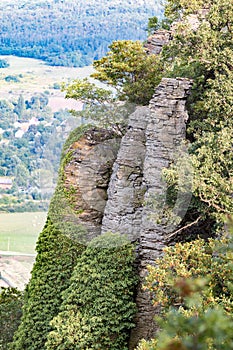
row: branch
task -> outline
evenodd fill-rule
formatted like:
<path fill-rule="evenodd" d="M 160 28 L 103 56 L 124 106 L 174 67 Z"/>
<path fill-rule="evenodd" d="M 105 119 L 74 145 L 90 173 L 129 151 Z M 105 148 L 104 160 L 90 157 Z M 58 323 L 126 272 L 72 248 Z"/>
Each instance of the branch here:
<path fill-rule="evenodd" d="M 169 239 L 173 237 L 184 230 L 190 227 L 191 227 L 199 222 L 202 217 L 203 216 L 199 216 L 194 222 L 190 223 L 174 232 L 166 237 L 167 238 Z"/>
<path fill-rule="evenodd" d="M 224 209 L 220 207 L 216 204 L 215 204 L 210 200 L 212 199 L 208 200 L 206 199 L 201 195 L 203 194 L 199 193 L 199 196 L 201 200 L 202 201 L 207 204 L 208 204 L 209 207 L 213 207 L 215 209 L 219 212 L 221 213 L 221 212 L 225 213 Z"/>

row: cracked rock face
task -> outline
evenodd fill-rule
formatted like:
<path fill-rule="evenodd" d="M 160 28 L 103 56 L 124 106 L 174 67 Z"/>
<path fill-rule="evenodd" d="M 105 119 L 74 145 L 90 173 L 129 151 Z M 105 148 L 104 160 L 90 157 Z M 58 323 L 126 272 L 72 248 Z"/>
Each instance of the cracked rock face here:
<path fill-rule="evenodd" d="M 142 284 L 147 272 L 145 267 L 149 264 L 154 264 L 155 260 L 161 256 L 163 248 L 167 245 L 167 236 L 170 226 L 165 222 L 153 219 L 154 209 L 150 204 L 151 199 L 155 198 L 162 209 L 165 201 L 157 199 L 163 196 L 167 189 L 162 177 L 162 170 L 168 167 L 174 160 L 177 148 L 185 138 L 186 123 L 188 118 L 185 106 L 191 85 L 190 81 L 186 79 L 172 79 L 164 78 L 156 89 L 149 107 L 138 107 L 130 117 L 127 132 L 121 140 L 114 138 L 110 132 L 101 130 L 91 130 L 85 133 L 79 141 L 73 143 L 69 150 L 73 153 L 71 159 L 66 165 L 64 171 L 64 186 L 73 206 L 72 210 L 75 227 L 82 225 L 86 230 L 85 235 L 86 243 L 97 235 L 109 231 L 127 235 L 130 240 L 138 242 L 138 271 L 140 279 L 136 300 L 138 308 L 138 312 L 135 319 L 136 327 L 131 331 L 130 349 L 134 349 L 141 338 L 152 338 L 156 330 L 154 319 L 156 312 L 151 303 L 151 296 L 142 289 Z"/>
<path fill-rule="evenodd" d="M 127 234 L 130 240 L 134 241 L 138 239 L 140 233 L 142 205 L 144 198 L 145 189 L 143 183 L 143 166 L 146 150 L 145 141 L 145 131 L 150 111 L 148 107 L 139 107 L 130 117 L 128 129 L 125 135 L 122 139 L 118 155 L 113 167 L 113 171 L 109 185 L 108 192 L 108 200 L 105 209 L 102 227 L 102 233 L 109 231 L 117 233 Z"/>
<path fill-rule="evenodd" d="M 172 37 L 172 35 L 171 31 L 160 29 L 162 30 L 158 30 L 152 35 L 147 39 L 147 41 L 144 46 L 148 54 L 155 54 L 157 55 L 161 53 L 163 46 L 168 44 Z"/>
<path fill-rule="evenodd" d="M 158 203 L 159 209 L 163 207 L 164 203 L 162 198 L 167 189 L 166 185 L 162 177 L 162 170 L 169 167 L 169 163 L 173 162 L 176 150 L 185 138 L 186 124 L 188 116 L 185 106 L 186 100 L 191 87 L 191 82 L 186 79 L 168 79 L 164 78 L 156 89 L 153 97 L 149 104 L 150 113 L 145 132 L 146 144 L 145 142 L 146 149 L 143 167 L 143 183 L 146 189 L 144 196 L 144 204 L 141 213 L 141 222 L 139 238 L 139 275 L 142 283 L 138 286 L 137 299 L 138 312 L 136 318 L 136 327 L 131 334 L 130 349 L 134 349 L 140 339 L 144 338 L 149 339 L 153 337 L 157 328 L 154 322 L 154 318 L 156 311 L 153 307 L 151 301 L 151 296 L 146 292 L 142 288 L 143 281 L 147 273 L 146 267 L 150 264 L 154 264 L 155 260 L 161 256 L 163 248 L 167 245 L 166 238 L 168 231 L 168 223 L 159 222 L 153 217 L 157 215 L 147 202 L 154 198 Z"/>
<path fill-rule="evenodd" d="M 136 327 L 131 333 L 130 349 L 134 349 L 140 339 L 152 337 L 156 329 L 154 318 L 156 310 L 152 307 L 150 295 L 143 291 L 141 287 L 146 273 L 146 265 L 153 264 L 156 259 L 160 257 L 163 249 L 166 245 L 166 238 L 168 231 L 168 224 L 158 223 L 153 219 L 154 209 L 148 203 L 153 198 L 158 201 L 160 208 L 165 204 L 158 199 L 168 190 L 162 178 L 162 170 L 168 167 L 173 160 L 177 148 L 185 138 L 186 124 L 188 117 L 185 106 L 186 100 L 192 83 L 186 79 L 170 79 L 164 78 L 156 89 L 149 107 L 140 107 L 131 115 L 127 131 L 121 142 L 117 158 L 113 166 L 113 171 L 108 189 L 108 198 L 104 213 L 102 225 L 102 233 L 108 231 L 126 234 L 131 241 L 138 241 L 139 274 L 141 281 L 137 294 L 138 313 L 136 317 Z"/>
<path fill-rule="evenodd" d="M 113 164 L 116 158 L 119 147 L 120 140 L 114 136 L 110 131 L 95 129 L 90 129 L 77 141 L 72 144 L 68 150 L 72 155 L 64 168 L 63 179 L 64 191 L 65 195 L 57 196 L 57 204 L 55 208 L 62 208 L 62 218 L 58 212 L 52 212 L 52 219 L 54 223 L 58 223 L 59 229 L 64 231 L 69 235 L 68 225 L 70 225 L 70 230 L 75 237 L 76 234 L 76 239 L 80 239 L 82 243 L 87 244 L 93 238 L 100 234 L 103 214 L 107 199 L 107 190 L 110 179 Z"/>

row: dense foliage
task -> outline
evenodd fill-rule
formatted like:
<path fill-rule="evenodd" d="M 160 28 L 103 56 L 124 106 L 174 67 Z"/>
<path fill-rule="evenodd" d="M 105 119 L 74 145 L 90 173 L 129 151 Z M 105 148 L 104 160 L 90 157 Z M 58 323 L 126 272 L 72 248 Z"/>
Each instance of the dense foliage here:
<path fill-rule="evenodd" d="M 158 266 L 149 268 L 149 274 L 147 277 L 145 287 L 152 293 L 154 305 L 160 305 L 163 315 L 159 322 L 162 328 L 157 338 L 149 342 L 143 341 L 137 349 L 142 350 L 195 349 L 218 350 L 233 349 L 233 337 L 232 333 L 233 319 L 233 265 L 232 261 L 233 251 L 233 236 L 229 234 L 219 240 L 213 240 L 206 242 L 199 240 L 183 244 L 177 244 L 173 247 L 165 249 L 164 257 L 156 262 Z"/>
<path fill-rule="evenodd" d="M 106 1 L 100 0 L 96 1 L 78 0 L 72 1 L 68 0 L 22 1 L 16 1 L 4 0 L 0 5 L 0 18 L 1 22 L 0 45 L 0 54 L 11 54 L 24 57 L 40 58 L 52 65 L 75 66 L 81 66 L 90 65 L 93 60 L 101 57 L 107 52 L 108 46 L 113 40 L 121 40 L 125 39 L 138 40 L 144 40 L 146 37 L 146 23 L 148 17 L 161 14 L 161 5 L 153 0 L 148 1 L 136 1 L 116 0 Z"/>
<path fill-rule="evenodd" d="M 232 28 L 233 24 L 233 5 L 231 1 L 212 0 L 208 2 L 199 1 L 193 2 L 174 0 L 168 0 L 165 12 L 169 20 L 177 20 L 173 27 L 173 39 L 163 50 L 162 57 L 167 75 L 172 77 L 181 76 L 193 79 L 193 88 L 188 103 L 188 108 L 190 119 L 188 130 L 188 137 L 192 143 L 190 147 L 191 159 L 194 171 L 193 186 L 193 193 L 200 203 L 196 206 L 201 218 L 210 215 L 218 222 L 223 222 L 225 213 L 233 213 L 233 203 L 232 199 L 233 187 L 232 177 L 233 173 L 232 152 L 233 136 L 232 132 L 233 74 Z M 175 167 L 166 175 L 170 185 L 176 185 Z"/>
<path fill-rule="evenodd" d="M 14 288 L 1 288 L 0 293 L 0 330 L 1 328 L 0 335 L 0 350 L 8 350 L 8 344 L 13 340 L 13 336 L 19 325 L 22 314 L 23 298 L 23 293 Z"/>
<path fill-rule="evenodd" d="M 76 262 L 78 255 L 82 252 L 82 247 L 72 239 L 65 235 L 60 233 L 53 225 L 49 218 L 38 240 L 36 250 L 38 254 L 32 272 L 32 277 L 26 288 L 25 293 L 22 319 L 19 327 L 15 335 L 14 340 L 9 348 L 16 350 L 28 349 L 29 350 L 44 349 L 47 335 L 51 328 L 49 323 L 58 313 L 62 299 L 61 293 L 69 286 L 69 280 Z"/>
<path fill-rule="evenodd" d="M 161 79 L 163 71 L 163 67 L 157 55 L 152 54 L 148 55 L 143 47 L 142 43 L 138 41 L 134 42 L 130 41 L 116 41 L 109 46 L 110 50 L 107 55 L 99 60 L 94 62 L 94 67 L 97 72 L 92 74 L 92 76 L 116 88 L 119 99 L 127 99 L 133 103 L 145 105 L 148 104 L 156 86 L 157 86 Z"/>
<path fill-rule="evenodd" d="M 71 278 L 69 287 L 63 294 L 63 303 L 61 307 L 61 312 L 52 320 L 51 325 L 54 330 L 50 332 L 46 346 L 47 349 L 78 349 L 82 350 L 89 349 L 97 349 L 126 350 L 130 329 L 134 326 L 133 322 L 133 318 L 135 310 L 135 305 L 133 301 L 133 296 L 136 279 L 133 267 L 134 257 L 134 247 L 123 237 L 111 234 L 105 234 L 91 241 L 84 253 L 78 259 L 77 264 Z"/>

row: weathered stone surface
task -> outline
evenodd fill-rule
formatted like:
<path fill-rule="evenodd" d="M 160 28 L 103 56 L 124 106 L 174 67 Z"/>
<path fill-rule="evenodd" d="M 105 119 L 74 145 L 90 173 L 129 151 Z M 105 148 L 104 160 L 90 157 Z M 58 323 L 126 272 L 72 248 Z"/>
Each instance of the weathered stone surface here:
<path fill-rule="evenodd" d="M 168 44 L 171 39 L 171 32 L 167 30 L 161 29 L 162 30 L 158 30 L 152 35 L 147 39 L 147 41 L 144 46 L 149 54 L 158 54 L 161 52 L 164 45 Z"/>
<path fill-rule="evenodd" d="M 115 137 L 112 132 L 98 129 L 91 129 L 84 134 L 79 140 L 73 143 L 67 151 L 71 154 L 70 159 L 64 167 L 63 182 L 64 189 L 61 196 L 56 195 L 58 203 L 54 206 L 56 208 L 63 207 L 61 219 L 59 210 L 51 213 L 52 217 L 53 223 L 58 223 L 60 231 L 64 229 L 68 232 L 68 224 L 69 225 L 73 235 L 77 231 L 76 237 L 79 237 L 79 231 L 81 232 L 80 239 L 82 239 L 82 243 L 88 243 L 94 237 L 100 234 L 103 214 L 107 198 L 107 189 L 112 171 L 112 167 L 117 155 L 120 143 L 120 139 Z M 63 226 L 63 222 L 69 223 Z"/>
<path fill-rule="evenodd" d="M 128 129 L 125 135 L 122 139 L 116 162 L 115 162 L 108 190 L 108 199 L 104 215 L 102 226 L 102 233 L 107 231 L 118 232 L 128 235 L 131 241 L 135 241 L 139 236 L 141 224 L 141 217 L 142 205 L 144 198 L 145 189 L 142 184 L 143 172 L 143 164 L 146 150 L 145 147 L 145 131 L 150 112 L 148 107 L 139 107 L 130 117 Z"/>
<path fill-rule="evenodd" d="M 174 150 L 181 142 L 185 137 L 186 123 L 188 116 L 185 107 L 185 101 L 190 90 L 191 82 L 185 79 L 162 79 L 161 83 L 157 88 L 149 106 L 150 110 L 150 115 L 145 133 L 146 139 L 146 150 L 143 171 L 143 184 L 146 189 L 144 198 L 145 202 L 141 212 L 142 218 L 140 231 L 139 248 L 139 274 L 141 278 L 141 283 L 138 290 L 137 297 L 138 312 L 136 320 L 137 327 L 132 331 L 131 338 L 130 349 L 134 349 L 136 345 L 141 338 L 151 338 L 156 330 L 156 326 L 154 320 L 155 310 L 152 305 L 150 295 L 142 290 L 143 279 L 146 274 L 146 266 L 149 264 L 154 264 L 155 260 L 161 256 L 162 250 L 166 244 L 167 226 L 162 224 L 158 224 L 155 219 L 151 219 L 155 213 L 147 203 L 151 199 L 157 200 L 159 204 L 160 209 L 163 205 L 163 196 L 166 191 L 166 185 L 162 179 L 162 169 L 168 167 L 174 156 Z"/>

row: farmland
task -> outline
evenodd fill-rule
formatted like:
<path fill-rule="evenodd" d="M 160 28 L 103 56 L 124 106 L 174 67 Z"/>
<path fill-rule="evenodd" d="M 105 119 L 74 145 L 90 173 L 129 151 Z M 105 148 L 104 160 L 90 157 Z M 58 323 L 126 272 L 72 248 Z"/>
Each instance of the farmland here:
<path fill-rule="evenodd" d="M 26 212 L 22 213 L 0 213 L 0 269 L 1 275 L 11 284 L 9 285 L 23 289 L 30 278 L 30 272 L 34 262 L 35 257 L 34 257 L 36 242 L 39 234 L 45 222 L 47 213 L 43 212 L 39 212 L 29 213 Z M 0 286 L 6 286 L 2 280 L 0 280 Z"/>
<path fill-rule="evenodd" d="M 31 213 L 4 213 L 0 214 L 0 251 L 10 251 L 26 253 L 35 253 L 35 246 L 38 235 L 43 227 L 47 214 L 44 212 L 35 212 Z"/>
<path fill-rule="evenodd" d="M 75 68 L 71 67 L 54 67 L 46 65 L 43 61 L 37 59 L 16 57 L 17 56 L 8 56 L 2 55 L 0 58 L 5 60 L 9 63 L 9 67 L 1 68 L 0 73 L 0 93 L 1 99 L 16 99 L 20 94 L 28 98 L 36 93 L 42 93 L 46 90 L 50 99 L 60 97 L 64 100 L 64 94 L 60 92 L 59 88 L 57 89 L 61 82 L 68 82 L 78 77 L 83 78 L 90 75 L 93 70 L 92 67 Z M 9 76 L 15 78 L 8 81 L 5 78 Z"/>

